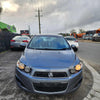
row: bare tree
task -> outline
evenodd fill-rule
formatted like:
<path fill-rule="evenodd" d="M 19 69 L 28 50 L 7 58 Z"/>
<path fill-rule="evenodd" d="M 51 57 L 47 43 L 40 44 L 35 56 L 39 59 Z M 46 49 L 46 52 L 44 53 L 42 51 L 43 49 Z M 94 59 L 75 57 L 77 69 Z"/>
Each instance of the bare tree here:
<path fill-rule="evenodd" d="M 73 33 L 77 33 L 75 29 L 73 29 L 69 32 L 72 34 Z"/>
<path fill-rule="evenodd" d="M 61 35 L 65 37 L 66 36 L 70 36 L 70 34 L 68 33 L 59 33 L 59 35 Z"/>
<path fill-rule="evenodd" d="M 79 33 L 85 33 L 85 30 L 83 29 L 79 29 Z"/>

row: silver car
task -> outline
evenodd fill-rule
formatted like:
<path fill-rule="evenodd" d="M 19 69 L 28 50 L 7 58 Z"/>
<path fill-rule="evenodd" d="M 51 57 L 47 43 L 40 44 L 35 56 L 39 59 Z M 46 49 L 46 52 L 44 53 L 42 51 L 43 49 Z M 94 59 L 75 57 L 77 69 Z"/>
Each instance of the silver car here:
<path fill-rule="evenodd" d="M 93 41 L 100 41 L 100 33 L 95 33 L 92 38 Z"/>
<path fill-rule="evenodd" d="M 76 40 L 77 39 L 71 36 L 66 36 L 65 38 L 66 42 L 67 40 L 68 42 L 70 45 L 70 46 L 74 45 L 75 46 L 75 50 L 73 51 L 78 51 L 79 45 L 78 41 Z"/>
<path fill-rule="evenodd" d="M 28 43 L 30 40 L 31 39 L 27 36 L 16 36 L 11 40 L 10 41 L 10 46 L 11 50 L 13 50 L 17 48 L 23 48 L 21 49 L 25 48 L 25 47 Z"/>

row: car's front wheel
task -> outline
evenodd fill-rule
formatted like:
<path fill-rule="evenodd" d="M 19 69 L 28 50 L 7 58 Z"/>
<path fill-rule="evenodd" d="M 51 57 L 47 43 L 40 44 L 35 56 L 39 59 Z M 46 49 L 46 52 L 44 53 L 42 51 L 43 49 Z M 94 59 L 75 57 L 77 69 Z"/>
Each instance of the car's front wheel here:
<path fill-rule="evenodd" d="M 77 52 L 78 50 L 78 48 L 74 48 L 76 49 L 73 51 Z"/>
<path fill-rule="evenodd" d="M 16 50 L 14 48 L 10 48 L 12 52 L 13 51 Z"/>

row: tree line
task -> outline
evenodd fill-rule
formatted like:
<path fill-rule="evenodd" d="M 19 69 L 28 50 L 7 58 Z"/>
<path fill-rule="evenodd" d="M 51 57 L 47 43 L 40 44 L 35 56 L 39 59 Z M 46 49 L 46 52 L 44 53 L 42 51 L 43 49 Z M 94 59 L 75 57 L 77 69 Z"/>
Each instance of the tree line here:
<path fill-rule="evenodd" d="M 70 36 L 70 34 L 74 33 L 78 34 L 79 33 L 83 33 L 87 32 L 83 29 L 79 29 L 78 33 L 75 29 L 73 29 L 69 32 L 71 33 L 59 33 L 59 35 L 66 36 Z"/>

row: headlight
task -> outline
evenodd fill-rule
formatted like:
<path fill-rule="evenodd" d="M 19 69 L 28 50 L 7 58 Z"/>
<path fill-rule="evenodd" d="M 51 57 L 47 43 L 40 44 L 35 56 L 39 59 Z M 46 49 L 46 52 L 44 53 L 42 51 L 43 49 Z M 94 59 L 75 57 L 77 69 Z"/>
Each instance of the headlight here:
<path fill-rule="evenodd" d="M 80 64 L 79 64 L 75 66 L 75 70 L 78 71 L 80 71 L 82 67 L 81 66 Z"/>
<path fill-rule="evenodd" d="M 27 66 L 26 66 L 24 70 L 25 70 L 26 74 L 27 73 L 31 72 L 31 68 Z"/>
<path fill-rule="evenodd" d="M 74 74 L 78 72 L 82 69 L 82 64 L 81 63 L 79 64 L 74 67 L 70 69 L 69 70 L 71 74 Z"/>
<path fill-rule="evenodd" d="M 74 68 L 72 68 L 68 70 L 71 72 L 69 73 L 74 74 L 76 72 Z"/>
<path fill-rule="evenodd" d="M 22 70 L 26 72 L 26 73 L 30 73 L 31 72 L 31 68 L 25 65 L 18 60 L 17 63 L 17 67 Z"/>
<path fill-rule="evenodd" d="M 25 65 L 18 60 L 17 63 L 17 67 L 22 70 L 24 70 L 25 66 Z"/>

